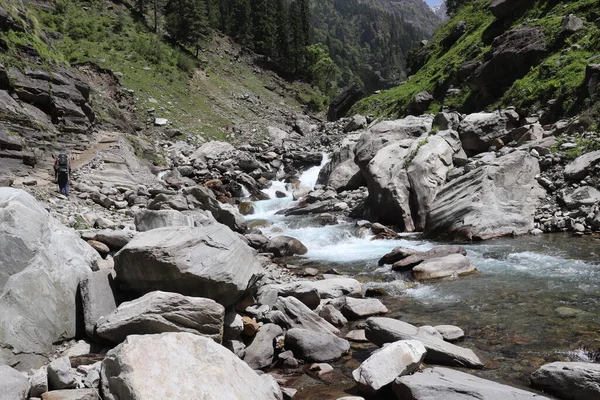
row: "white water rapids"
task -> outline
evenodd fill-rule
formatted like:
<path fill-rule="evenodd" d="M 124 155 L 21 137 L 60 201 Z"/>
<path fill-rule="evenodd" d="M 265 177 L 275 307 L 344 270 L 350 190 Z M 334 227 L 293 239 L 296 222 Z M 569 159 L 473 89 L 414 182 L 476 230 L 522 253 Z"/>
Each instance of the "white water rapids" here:
<path fill-rule="evenodd" d="M 371 236 L 359 236 L 354 221 L 342 220 L 339 224 L 323 226 L 316 221 L 317 216 L 287 217 L 274 214 L 279 210 L 295 206 L 291 191 L 283 182 L 275 182 L 266 192 L 272 200 L 254 202 L 256 214 L 247 217 L 249 221 L 263 221 L 259 229 L 267 236 L 289 235 L 298 239 L 308 248 L 308 253 L 293 262 L 317 265 L 323 271 L 332 268 L 351 276 L 359 277 L 366 287 L 380 287 L 392 295 L 383 299 L 393 315 L 403 314 L 409 321 L 431 324 L 455 324 L 474 334 L 471 343 L 490 359 L 509 358 L 512 362 L 498 367 L 497 376 L 510 381 L 511 363 L 538 357 L 552 360 L 558 354 L 577 354 L 579 348 L 600 348 L 597 334 L 600 322 L 600 241 L 592 238 L 578 238 L 561 234 L 522 237 L 464 244 L 469 257 L 480 273 L 462 278 L 421 283 L 413 282 L 409 274 L 392 271 L 390 266 L 377 266 L 378 259 L 395 247 L 401 246 L 425 250 L 441 244 L 422 239 L 419 234 L 403 234 L 399 240 L 372 240 Z M 314 187 L 319 171 L 329 159 L 325 158 L 321 166 L 309 169 L 299 178 L 305 186 Z M 275 198 L 276 190 L 287 194 L 285 198 Z M 513 338 L 520 341 L 518 346 L 512 343 Z"/>

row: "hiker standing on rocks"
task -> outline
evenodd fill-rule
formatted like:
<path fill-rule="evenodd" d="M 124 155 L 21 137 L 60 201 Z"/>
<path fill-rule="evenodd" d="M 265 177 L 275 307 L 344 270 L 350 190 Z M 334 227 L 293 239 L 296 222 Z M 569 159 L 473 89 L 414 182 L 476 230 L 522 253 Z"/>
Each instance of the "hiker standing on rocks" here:
<path fill-rule="evenodd" d="M 67 154 L 63 152 L 59 154 L 54 163 L 55 178 L 55 182 L 58 183 L 59 189 L 61 194 L 68 196 L 69 190 L 69 181 L 71 168 L 71 164 L 69 158 Z"/>

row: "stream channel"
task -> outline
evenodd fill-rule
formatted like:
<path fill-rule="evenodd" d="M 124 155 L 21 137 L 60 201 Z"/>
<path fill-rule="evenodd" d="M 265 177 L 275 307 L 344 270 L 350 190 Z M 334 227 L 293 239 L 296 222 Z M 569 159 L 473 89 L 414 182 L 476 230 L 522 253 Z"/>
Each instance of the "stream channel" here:
<path fill-rule="evenodd" d="M 474 350 L 486 365 L 483 370 L 463 370 L 481 377 L 527 389 L 531 372 L 546 363 L 556 361 L 593 361 L 600 348 L 600 237 L 575 237 L 570 234 L 548 234 L 461 244 L 467 249 L 468 256 L 479 272 L 466 277 L 425 282 L 414 282 L 409 274 L 392 271 L 390 266 L 378 266 L 378 259 L 397 246 L 426 250 L 443 243 L 423 239 L 419 234 L 402 234 L 399 240 L 371 240 L 370 236 L 360 236 L 356 221 L 344 220 L 335 225 L 322 226 L 314 216 L 286 217 L 275 213 L 296 204 L 284 182 L 274 182 L 266 192 L 272 199 L 254 202 L 255 214 L 247 216 L 248 221 L 267 221 L 269 226 L 260 228 L 266 236 L 288 235 L 299 239 L 308 249 L 308 254 L 288 260 L 291 264 L 314 267 L 323 272 L 332 269 L 361 281 L 364 288 L 382 288 L 388 295 L 379 298 L 391 310 L 385 317 L 396 318 L 418 326 L 450 324 L 461 327 L 466 333 L 465 340 L 456 344 Z M 302 374 L 293 385 L 299 391 L 295 399 L 330 399 L 354 394 L 351 373 L 376 346 L 353 343 L 351 355 L 333 363 L 337 370 L 332 377 L 317 379 Z M 305 171 L 300 178 L 301 185 L 314 188 L 320 168 L 328 161 L 326 156 L 322 165 Z M 288 194 L 285 198 L 274 198 L 277 190 Z M 342 331 L 343 335 L 354 327 L 350 324 Z"/>

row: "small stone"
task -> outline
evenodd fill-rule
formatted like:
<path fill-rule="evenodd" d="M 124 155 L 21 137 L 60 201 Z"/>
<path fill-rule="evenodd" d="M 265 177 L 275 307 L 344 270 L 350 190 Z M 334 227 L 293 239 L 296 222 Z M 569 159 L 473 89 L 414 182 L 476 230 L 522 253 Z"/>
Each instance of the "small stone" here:
<path fill-rule="evenodd" d="M 244 336 L 251 337 L 255 335 L 259 328 L 259 324 L 253 319 L 249 317 L 245 316 L 242 319 L 243 325 L 244 327 L 242 333 Z"/>
<path fill-rule="evenodd" d="M 316 372 L 318 376 L 320 376 L 324 375 L 333 371 L 333 367 L 330 365 L 326 363 L 314 363 L 309 368 L 311 372 Z"/>

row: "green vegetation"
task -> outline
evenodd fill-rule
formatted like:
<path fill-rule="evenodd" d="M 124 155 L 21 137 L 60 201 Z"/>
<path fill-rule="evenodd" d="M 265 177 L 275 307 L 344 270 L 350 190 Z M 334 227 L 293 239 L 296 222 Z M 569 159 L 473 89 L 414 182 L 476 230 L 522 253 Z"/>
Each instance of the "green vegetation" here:
<path fill-rule="evenodd" d="M 523 113 L 533 113 L 548 109 L 548 102 L 552 99 L 552 112 L 559 117 L 574 115 L 589 107 L 593 107 L 596 101 L 582 101 L 581 88 L 584 79 L 586 66 L 591 58 L 597 55 L 600 48 L 600 27 L 597 21 L 600 16 L 600 3 L 596 0 L 558 1 L 549 2 L 538 0 L 520 16 L 510 23 L 506 30 L 524 26 L 538 27 L 544 31 L 550 51 L 548 57 L 522 78 L 515 81 L 504 93 L 486 104 L 474 100 L 475 95 L 464 81 L 458 80 L 456 68 L 467 61 L 476 60 L 483 61 L 483 56 L 490 48 L 491 39 L 484 39 L 493 26 L 495 19 L 487 9 L 489 0 L 459 0 L 452 2 L 447 2 L 452 18 L 437 31 L 434 37 L 424 49 L 414 52 L 411 57 L 421 61 L 422 67 L 402 85 L 362 100 L 350 112 L 373 113 L 379 116 L 396 117 L 405 115 L 409 104 L 417 93 L 425 90 L 434 94 L 435 100 L 430 110 L 445 108 L 464 112 L 513 106 Z M 573 14 L 584 20 L 584 28 L 568 37 L 559 34 L 564 16 Z M 461 21 L 466 22 L 467 31 L 453 44 L 448 44 L 453 29 Z M 448 88 L 454 88 L 451 94 L 445 95 Z"/>

